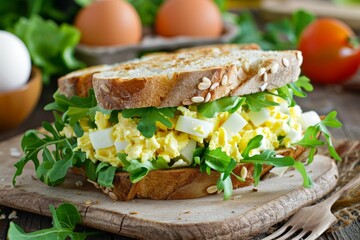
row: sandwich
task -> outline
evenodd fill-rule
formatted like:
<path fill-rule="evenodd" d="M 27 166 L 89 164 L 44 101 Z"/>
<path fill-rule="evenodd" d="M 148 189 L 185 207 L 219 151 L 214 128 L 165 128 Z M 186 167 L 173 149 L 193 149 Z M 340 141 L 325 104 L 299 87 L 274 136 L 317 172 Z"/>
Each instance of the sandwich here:
<path fill-rule="evenodd" d="M 62 184 L 69 170 L 83 175 L 87 180 L 114 200 L 128 200 L 136 198 L 161 199 L 187 199 L 222 193 L 225 200 L 229 199 L 234 189 L 258 183 L 268 172 L 280 169 L 294 169 L 302 175 L 304 187 L 311 187 L 311 179 L 307 173 L 305 165 L 312 162 L 318 146 L 326 144 L 333 159 L 340 159 L 332 144 L 328 127 L 340 127 L 341 123 L 336 118 L 336 111 L 321 117 L 314 111 L 303 112 L 295 101 L 294 96 L 303 97 L 312 89 L 309 79 L 300 75 L 302 56 L 300 51 L 263 51 L 255 44 L 244 45 L 224 44 L 183 49 L 170 53 L 156 53 L 122 63 L 92 67 L 71 73 L 58 80 L 59 89 L 54 95 L 54 101 L 46 106 L 45 110 L 54 112 L 55 123 L 43 122 L 43 129 L 26 131 L 21 144 L 25 155 L 14 165 L 17 169 L 13 180 L 14 184 L 26 164 L 30 161 L 34 163 L 37 177 L 46 184 L 51 186 Z"/>

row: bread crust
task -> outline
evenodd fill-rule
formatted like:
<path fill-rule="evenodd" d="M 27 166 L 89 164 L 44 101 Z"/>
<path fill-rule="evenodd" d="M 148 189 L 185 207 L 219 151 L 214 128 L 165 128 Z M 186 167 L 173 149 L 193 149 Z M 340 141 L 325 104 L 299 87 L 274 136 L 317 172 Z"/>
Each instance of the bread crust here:
<path fill-rule="evenodd" d="M 173 200 L 197 198 L 219 193 L 217 190 L 213 191 L 220 176 L 218 172 L 212 170 L 210 175 L 205 173 L 201 173 L 198 167 L 185 167 L 176 169 L 156 170 L 150 171 L 142 180 L 136 183 L 132 183 L 130 180 L 130 175 L 126 172 L 120 172 L 116 173 L 113 183 L 114 187 L 110 190 L 105 188 L 102 189 L 105 194 L 114 193 L 116 197 L 110 196 L 113 200 L 127 201 L 135 198 L 139 198 L 159 200 Z M 236 175 L 241 176 L 241 171 L 244 166 L 247 170 L 247 174 L 244 183 L 233 176 L 231 178 L 234 189 L 240 188 L 252 185 L 254 183 L 253 174 L 254 168 L 253 164 L 248 163 L 244 164 L 239 163 L 233 171 Z M 296 148 L 278 149 L 276 152 L 284 156 L 290 156 L 295 159 L 303 161 L 307 158 L 308 152 L 303 146 L 297 146 Z M 269 165 L 263 165 L 263 169 L 261 175 L 263 178 L 273 167 Z M 86 172 L 82 169 L 75 168 L 75 173 L 84 175 L 86 178 Z"/>
<path fill-rule="evenodd" d="M 239 59 L 241 66 L 233 64 L 203 68 L 199 70 L 187 71 L 179 71 L 174 73 L 170 76 L 165 74 L 161 75 L 159 74 L 145 78 L 133 78 L 127 79 L 119 77 L 108 77 L 108 74 L 97 73 L 93 77 L 93 85 L 98 103 L 102 107 L 106 109 L 114 109 L 119 110 L 132 108 L 155 107 L 173 107 L 190 104 L 199 103 L 191 100 L 195 97 L 201 101 L 215 100 L 227 96 L 240 96 L 261 91 L 274 89 L 295 81 L 297 80 L 300 74 L 300 67 L 302 59 L 300 51 L 267 52 L 252 50 L 240 50 L 243 57 Z M 211 80 L 211 87 L 205 89 L 201 89 L 197 86 L 202 82 L 204 77 Z M 130 64 L 125 66 L 134 70 L 139 63 Z M 229 79 L 225 85 L 221 84 L 223 77 Z M 121 71 L 124 66 L 118 66 L 117 71 Z M 157 57 L 153 57 L 148 61 L 155 61 Z M 168 57 L 174 57 L 178 55 L 170 55 Z M 251 63 L 247 60 L 251 58 Z"/>
<path fill-rule="evenodd" d="M 86 97 L 88 95 L 89 89 L 93 87 L 92 79 L 94 74 L 112 69 L 118 69 L 121 65 L 126 71 L 126 68 L 136 68 L 138 60 L 136 59 L 131 61 L 116 64 L 112 65 L 100 65 L 88 67 L 80 70 L 74 71 L 58 79 L 58 85 L 59 91 L 67 97 L 71 97 L 75 95 L 82 97 Z M 180 53 L 193 52 L 195 51 L 203 53 L 201 54 L 206 54 L 216 48 L 222 51 L 229 51 L 229 49 L 234 48 L 248 50 L 260 50 L 260 47 L 256 44 L 218 44 L 214 45 L 209 45 L 186 48 L 180 49 L 175 52 Z M 161 56 L 166 56 L 170 54 L 166 52 L 158 52 L 145 55 L 144 59 L 152 59 L 157 58 Z M 156 86 L 156 83 L 153 85 Z"/>
<path fill-rule="evenodd" d="M 110 69 L 112 67 L 109 65 L 96 65 L 98 66 L 93 66 L 83 69 L 72 72 L 66 75 L 59 78 L 58 81 L 58 87 L 59 91 L 67 97 L 69 98 L 76 95 L 76 96 L 85 97 L 88 95 L 89 90 L 93 87 L 92 84 L 92 80 L 93 74 Z"/>

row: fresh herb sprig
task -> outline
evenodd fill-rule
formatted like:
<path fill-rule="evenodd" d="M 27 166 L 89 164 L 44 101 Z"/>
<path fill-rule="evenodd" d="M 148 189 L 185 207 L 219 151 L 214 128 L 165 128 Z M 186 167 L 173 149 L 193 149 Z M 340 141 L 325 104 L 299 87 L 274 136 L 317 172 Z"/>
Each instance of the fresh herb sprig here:
<path fill-rule="evenodd" d="M 122 111 L 122 116 L 125 118 L 139 118 L 139 123 L 137 124 L 137 128 L 145 138 L 151 138 L 155 134 L 156 130 L 156 122 L 159 122 L 165 125 L 166 127 L 171 128 L 172 124 L 169 118 L 173 118 L 175 114 L 176 108 L 163 108 L 147 107 L 149 108 L 126 109 Z"/>
<path fill-rule="evenodd" d="M 44 109 L 48 111 L 57 111 L 63 114 L 63 121 L 69 123 L 69 125 L 73 127 L 81 118 L 88 118 L 92 121 L 94 121 L 95 115 L 97 111 L 99 111 L 105 114 L 111 114 L 112 110 L 107 110 L 102 108 L 98 106 L 94 91 L 93 89 L 90 89 L 87 97 L 71 96 L 73 97 L 69 98 L 59 92 L 59 90 L 55 92 L 53 96 L 55 102 L 49 103 L 51 104 L 46 105 Z"/>
<path fill-rule="evenodd" d="M 82 218 L 79 212 L 75 206 L 71 204 L 67 203 L 63 203 L 55 210 L 54 206 L 50 205 L 50 212 L 52 213 L 53 223 L 53 228 L 44 229 L 30 233 L 25 233 L 23 229 L 19 226 L 13 222 L 10 222 L 8 233 L 8 239 L 15 240 L 21 240 L 25 239 L 32 240 L 42 240 L 53 239 L 64 240 L 70 238 L 74 240 L 81 240 L 86 239 L 86 237 L 100 234 L 97 232 L 76 232 L 74 231 L 77 224 L 81 223 Z"/>
<path fill-rule="evenodd" d="M 316 151 L 317 147 L 324 145 L 326 143 L 330 154 L 333 158 L 337 160 L 341 160 L 340 156 L 337 153 L 331 139 L 331 135 L 327 128 L 327 127 L 338 128 L 342 126 L 341 122 L 337 118 L 336 120 L 337 113 L 336 111 L 332 111 L 321 121 L 317 124 L 308 128 L 305 132 L 303 138 L 298 142 L 293 144 L 303 146 L 310 149 L 308 160 L 308 165 L 313 161 Z M 318 139 L 318 134 L 322 134 L 325 138 L 325 142 Z"/>
<path fill-rule="evenodd" d="M 233 113 L 244 103 L 245 99 L 246 98 L 238 97 L 223 97 L 223 98 L 213 101 L 205 103 L 200 104 L 197 106 L 197 110 L 199 114 L 207 118 L 212 118 L 214 117 L 216 113 L 222 112 L 226 112 Z"/>
<path fill-rule="evenodd" d="M 235 23 L 238 27 L 239 31 L 238 35 L 233 40 L 234 43 L 248 43 L 250 42 L 259 44 L 264 50 L 279 50 L 296 49 L 297 47 L 301 32 L 302 32 L 305 27 L 315 20 L 315 15 L 310 12 L 302 10 L 297 10 L 299 11 L 294 12 L 290 18 L 285 18 L 279 21 L 269 23 L 265 24 L 265 27 L 260 29 L 257 24 L 253 16 L 249 11 L 245 11 L 240 14 L 236 17 Z"/>
<path fill-rule="evenodd" d="M 26 164 L 31 160 L 34 164 L 37 177 L 46 184 L 51 186 L 56 185 L 64 181 L 68 169 L 75 165 L 79 164 L 85 160 L 85 157 L 83 152 L 73 150 L 76 145 L 76 138 L 68 138 L 60 135 L 59 131 L 61 131 L 64 126 L 62 122 L 57 121 L 54 126 L 47 122 L 43 122 L 42 126 L 46 132 L 35 130 L 30 130 L 25 133 L 20 144 L 25 155 L 15 164 L 16 171 L 13 177 L 13 184 L 16 185 L 16 178 L 23 173 L 22 172 Z M 39 158 L 40 154 L 43 157 L 41 162 Z"/>
<path fill-rule="evenodd" d="M 75 48 L 80 40 L 80 32 L 75 27 L 65 23 L 58 25 L 53 20 L 45 20 L 40 16 L 35 14 L 29 18 L 20 18 L 13 27 L 12 32 L 20 38 L 25 44 L 29 50 L 32 62 L 35 65 L 42 69 L 44 83 L 49 83 L 51 75 L 52 76 L 60 75 L 79 68 L 85 67 L 84 63 L 76 59 L 74 55 Z"/>
<path fill-rule="evenodd" d="M 313 87 L 310 82 L 310 79 L 305 76 L 300 76 L 298 80 L 295 82 L 290 83 L 284 86 L 277 89 L 277 95 L 287 101 L 287 102 L 290 108 L 296 105 L 296 103 L 294 99 L 294 95 L 298 97 L 303 98 L 307 96 L 306 92 L 310 92 L 313 91 Z"/>
<path fill-rule="evenodd" d="M 144 178 L 150 171 L 158 169 L 163 169 L 170 168 L 168 164 L 164 159 L 160 157 L 155 160 L 151 161 L 147 161 L 143 163 L 138 160 L 135 159 L 130 161 L 126 159 L 126 154 L 120 153 L 117 156 L 121 161 L 123 165 L 123 170 L 124 170 L 130 174 L 130 179 L 132 183 L 134 183 L 138 182 Z"/>

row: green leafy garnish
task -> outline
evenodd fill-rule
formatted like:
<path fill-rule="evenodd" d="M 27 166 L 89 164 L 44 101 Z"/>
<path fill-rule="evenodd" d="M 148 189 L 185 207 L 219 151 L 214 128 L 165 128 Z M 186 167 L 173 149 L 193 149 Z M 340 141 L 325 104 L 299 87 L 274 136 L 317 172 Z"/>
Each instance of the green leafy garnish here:
<path fill-rule="evenodd" d="M 303 185 L 306 187 L 310 187 L 312 184 L 311 178 L 307 173 L 304 167 L 303 163 L 297 161 L 291 157 L 287 156 L 283 157 L 276 156 L 276 152 L 273 150 L 266 150 L 257 155 L 249 156 L 250 151 L 259 147 L 261 144 L 263 137 L 262 135 L 257 135 L 248 142 L 247 146 L 244 150 L 242 154 L 243 158 L 240 163 L 250 163 L 254 164 L 254 174 L 253 172 L 254 184 L 255 186 L 259 183 L 260 179 L 260 175 L 262 171 L 262 164 L 271 165 L 277 167 L 281 167 L 290 166 L 294 167 L 303 177 Z"/>
<path fill-rule="evenodd" d="M 102 162 L 97 166 L 99 166 L 102 164 L 106 165 L 104 167 L 96 168 L 97 176 L 97 181 L 100 186 L 109 187 L 114 187 L 113 184 L 114 178 L 117 168 L 113 166 L 110 166 L 108 163 Z"/>
<path fill-rule="evenodd" d="M 130 174 L 130 179 L 132 183 L 134 183 L 138 182 L 144 178 L 151 170 L 160 169 L 164 169 L 169 168 L 169 166 L 166 161 L 162 158 L 159 158 L 155 160 L 151 161 L 146 161 L 143 163 L 138 160 L 132 160 L 128 161 L 126 158 L 126 154 L 120 153 L 117 156 L 121 161 L 123 165 L 123 169 Z"/>
<path fill-rule="evenodd" d="M 245 102 L 248 107 L 251 111 L 257 112 L 261 110 L 262 108 L 274 106 L 278 106 L 279 104 L 277 103 L 266 99 L 266 96 L 270 93 L 266 92 L 259 92 L 253 94 L 245 95 L 246 100 Z"/>
<path fill-rule="evenodd" d="M 212 169 L 220 173 L 220 177 L 217 183 L 217 187 L 219 191 L 224 191 L 223 199 L 228 199 L 231 197 L 233 188 L 230 174 L 234 174 L 233 170 L 236 166 L 236 161 L 230 157 L 224 152 L 223 153 L 220 147 L 213 150 L 211 150 L 208 148 L 205 149 L 200 163 L 200 169 L 202 169 L 202 172 L 207 172 L 210 176 L 210 170 Z"/>
<path fill-rule="evenodd" d="M 295 96 L 303 98 L 307 96 L 306 92 L 305 91 L 309 92 L 313 91 L 313 87 L 310 82 L 310 79 L 304 76 L 300 76 L 298 80 L 296 82 L 290 83 L 284 86 L 277 89 L 277 94 L 273 94 L 282 98 L 287 101 L 287 102 L 290 108 L 296 105 L 296 103 L 293 97 L 295 94 Z"/>
<path fill-rule="evenodd" d="M 113 110 L 108 110 L 100 108 L 97 104 L 96 98 L 93 89 L 90 89 L 87 97 L 71 96 L 73 97 L 69 98 L 59 92 L 59 90 L 55 92 L 53 96 L 54 100 L 55 101 L 45 106 L 44 110 L 51 111 L 49 110 L 57 111 L 63 113 L 63 117 L 62 117 L 64 121 L 68 121 L 70 126 L 74 127 L 79 120 L 83 118 L 88 118 L 92 121 L 94 121 L 95 115 L 97 111 L 101 112 L 105 114 L 111 114 Z"/>
<path fill-rule="evenodd" d="M 81 240 L 86 239 L 86 237 L 99 234 L 100 233 L 94 232 L 87 233 L 83 232 L 76 232 L 74 231 L 77 224 L 81 223 L 82 219 L 81 215 L 77 209 L 74 205 L 68 203 L 64 203 L 59 206 L 56 210 L 51 204 L 49 208 L 52 214 L 53 222 L 53 227 L 48 229 L 41 230 L 30 233 L 25 233 L 23 229 L 12 221 L 10 224 L 7 237 L 12 240 L 42 240 L 53 239 L 64 240 L 70 238 L 74 240 Z"/>
<path fill-rule="evenodd" d="M 77 60 L 74 55 L 74 50 L 80 39 L 80 32 L 74 27 L 64 23 L 59 26 L 51 20 L 45 20 L 38 15 L 34 15 L 29 18 L 21 18 L 15 25 L 13 31 L 25 44 L 29 50 L 33 64 L 42 69 L 44 83 L 48 83 L 51 75 L 61 75 L 78 68 L 85 67 L 85 64 Z"/>
<path fill-rule="evenodd" d="M 156 130 L 156 122 L 159 122 L 165 125 L 166 127 L 171 128 L 172 124 L 169 118 L 173 118 L 176 110 L 176 108 L 163 108 L 147 107 L 149 108 L 128 109 L 122 110 L 122 116 L 125 118 L 139 118 L 139 122 L 137 128 L 145 138 L 151 138 L 155 134 Z"/>
<path fill-rule="evenodd" d="M 63 126 L 59 123 L 53 127 L 50 123 L 44 122 L 42 127 L 48 132 L 46 133 L 34 130 L 30 130 L 25 133 L 22 139 L 21 144 L 22 149 L 25 154 L 15 165 L 17 169 L 13 177 L 13 184 L 15 185 L 16 181 L 16 177 L 22 174 L 23 169 L 28 162 L 32 161 L 34 164 L 37 176 L 40 180 L 49 185 L 55 185 L 63 182 L 68 169 L 78 162 L 83 160 L 83 152 L 74 152 L 73 150 L 76 145 L 76 139 L 72 138 L 68 139 L 60 135 L 59 132 Z M 39 157 L 40 153 L 42 157 L 42 162 L 40 163 Z"/>
<path fill-rule="evenodd" d="M 293 167 L 303 176 L 303 185 L 309 188 L 312 184 L 311 178 L 306 171 L 303 163 L 299 162 L 288 156 L 284 157 L 276 156 L 276 152 L 273 150 L 266 150 L 258 154 L 251 156 L 249 155 L 250 151 L 261 146 L 263 135 L 257 135 L 249 141 L 242 154 L 243 159 L 239 163 L 249 163 L 254 164 L 253 178 L 255 187 L 259 183 L 263 167 L 263 165 L 271 165 L 277 167 L 285 167 L 283 166 Z M 197 155 L 195 161 L 195 165 L 200 165 L 200 170 L 209 174 L 211 169 L 220 173 L 220 177 L 217 182 L 217 187 L 219 191 L 224 191 L 224 200 L 231 198 L 233 188 L 232 183 L 231 176 L 237 177 L 236 178 L 241 181 L 245 181 L 241 177 L 236 175 L 233 171 L 237 165 L 236 161 L 230 157 L 219 148 L 212 150 L 205 148 L 200 148 L 196 150 L 197 154 L 201 154 L 201 157 Z"/>
<path fill-rule="evenodd" d="M 313 161 L 316 150 L 317 147 L 326 144 L 328 148 L 330 154 L 333 158 L 337 160 L 341 160 L 340 156 L 337 153 L 335 149 L 331 140 L 331 136 L 329 131 L 328 131 L 327 127 L 338 128 L 342 126 L 341 122 L 337 118 L 336 120 L 337 113 L 336 111 L 332 111 L 321 121 L 317 124 L 306 129 L 305 133 L 302 139 L 298 142 L 293 144 L 303 146 L 310 149 L 308 160 L 308 165 Z M 326 142 L 318 140 L 318 136 L 321 133 L 324 137 Z"/>
<path fill-rule="evenodd" d="M 248 43 L 250 42 L 259 44 L 264 50 L 278 50 L 297 49 L 297 47 L 301 32 L 302 32 L 305 27 L 315 20 L 315 16 L 311 13 L 303 10 L 298 10 L 292 14 L 291 18 L 287 18 L 274 22 L 267 23 L 264 27 L 260 29 L 251 13 L 247 11 L 242 12 L 237 18 L 236 23 L 239 29 L 239 33 L 238 34 L 233 41 L 235 43 Z"/>
<path fill-rule="evenodd" d="M 159 8 L 164 1 L 165 0 L 154 0 L 150 1 L 146 0 L 128 0 L 129 3 L 132 4 L 138 13 L 140 17 L 141 21 L 144 26 L 149 26 L 153 24 L 154 24 L 156 16 L 157 13 Z"/>
<path fill-rule="evenodd" d="M 226 112 L 233 113 L 242 105 L 245 100 L 245 98 L 237 97 L 225 97 L 220 99 L 206 103 L 201 104 L 197 106 L 198 113 L 203 116 L 207 118 L 211 118 L 215 116 L 216 113 L 222 112 Z"/>
<path fill-rule="evenodd" d="M 307 95 L 305 91 L 309 92 L 313 91 L 313 87 L 311 83 L 310 84 L 310 79 L 305 76 L 300 76 L 298 80 L 296 82 L 290 83 L 287 86 L 292 89 L 294 95 L 298 97 L 306 97 Z"/>

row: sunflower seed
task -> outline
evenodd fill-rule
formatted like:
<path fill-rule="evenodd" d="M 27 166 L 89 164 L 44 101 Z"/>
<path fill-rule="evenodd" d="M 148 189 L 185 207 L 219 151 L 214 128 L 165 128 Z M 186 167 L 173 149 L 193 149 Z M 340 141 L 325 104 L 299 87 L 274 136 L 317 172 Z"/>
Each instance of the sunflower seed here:
<path fill-rule="evenodd" d="M 209 186 L 206 190 L 209 194 L 212 194 L 217 192 L 218 190 L 216 185 L 211 185 L 213 186 Z"/>
<path fill-rule="evenodd" d="M 194 96 L 196 97 L 192 97 L 191 100 L 191 101 L 195 103 L 199 103 L 204 102 L 204 97 L 198 96 Z"/>

